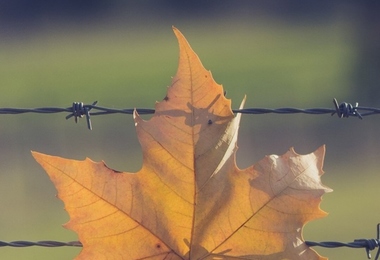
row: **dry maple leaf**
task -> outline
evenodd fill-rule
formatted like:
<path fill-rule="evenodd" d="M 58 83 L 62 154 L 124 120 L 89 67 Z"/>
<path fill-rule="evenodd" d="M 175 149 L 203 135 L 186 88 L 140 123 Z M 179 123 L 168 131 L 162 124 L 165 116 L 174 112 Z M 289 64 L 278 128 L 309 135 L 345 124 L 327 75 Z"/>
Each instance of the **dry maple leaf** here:
<path fill-rule="evenodd" d="M 79 161 L 50 156 L 34 152 L 34 157 L 45 169 L 58 190 L 58 194 L 70 216 L 70 221 L 64 226 L 77 232 L 83 248 L 77 259 L 269 259 L 324 259 L 305 245 L 302 235 L 302 229 L 305 223 L 325 215 L 319 206 L 323 194 L 329 190 L 321 182 L 324 146 L 309 155 L 298 155 L 292 150 L 281 156 L 268 156 L 252 167 L 242 170 L 236 166 L 235 158 L 238 127 L 241 115 L 233 116 L 230 101 L 224 97 L 222 87 L 213 80 L 210 72 L 206 71 L 184 37 L 177 29 L 173 28 L 179 42 L 180 50 L 179 67 L 164 100 L 156 104 L 156 112 L 149 121 L 143 121 L 135 111 L 134 116 L 138 136 L 143 152 L 143 167 L 137 174 L 117 172 L 109 168 L 102 162 L 97 163 L 90 160 Z"/>

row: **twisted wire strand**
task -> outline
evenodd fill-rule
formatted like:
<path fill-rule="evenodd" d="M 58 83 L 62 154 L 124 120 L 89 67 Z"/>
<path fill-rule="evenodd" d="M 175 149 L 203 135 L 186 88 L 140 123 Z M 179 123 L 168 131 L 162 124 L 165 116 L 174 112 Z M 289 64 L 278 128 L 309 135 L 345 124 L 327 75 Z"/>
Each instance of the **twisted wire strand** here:
<path fill-rule="evenodd" d="M 281 114 L 294 114 L 299 113 L 320 115 L 321 114 L 329 114 L 336 113 L 336 109 L 324 108 L 308 108 L 304 109 L 298 108 L 290 108 L 286 107 L 284 108 L 255 108 L 235 109 L 231 110 L 235 113 L 252 114 L 266 114 L 270 113 Z M 49 107 L 42 107 L 40 108 L 0 108 L 0 114 L 9 114 L 11 115 L 29 113 L 36 113 L 49 114 L 66 112 L 67 113 L 74 113 L 71 107 L 67 108 Z M 100 112 L 94 112 L 90 114 L 93 115 L 124 114 L 133 114 L 135 109 L 139 114 L 152 114 L 156 111 L 154 109 L 142 108 L 138 108 L 134 109 L 130 108 L 123 109 L 109 108 L 92 105 L 84 105 L 85 108 L 90 109 L 97 110 Z M 357 110 L 369 111 L 365 113 L 361 113 L 361 116 L 365 116 L 377 114 L 380 114 L 380 108 L 364 107 L 359 107 L 356 107 Z M 357 117 L 358 115 L 354 113 L 348 113 L 344 115 Z M 76 115 L 71 114 L 72 117 Z"/>
<path fill-rule="evenodd" d="M 133 114 L 135 110 L 140 114 L 152 114 L 156 111 L 154 109 L 142 108 L 130 109 L 132 108 L 123 109 L 119 109 L 96 106 L 97 102 L 96 100 L 92 105 L 86 105 L 81 102 L 74 102 L 72 107 L 65 108 L 51 107 L 29 108 L 0 108 L 0 114 L 12 114 L 10 115 L 29 113 L 40 113 L 45 114 L 60 113 L 65 112 L 70 114 L 65 117 L 68 119 L 74 117 L 76 123 L 79 118 L 86 117 L 88 127 L 91 131 L 92 127 L 90 116 L 116 114 Z M 237 109 L 231 110 L 235 113 L 252 114 L 266 114 L 270 113 L 281 114 L 294 114 L 299 113 L 316 115 L 325 114 L 330 114 L 332 115 L 337 114 L 339 118 L 357 117 L 361 119 L 365 116 L 380 114 L 380 108 L 366 107 L 359 106 L 357 102 L 354 107 L 354 105 L 344 102 L 338 105 L 338 101 L 334 97 L 333 101 L 335 108 L 309 108 L 305 109 L 288 107 L 275 109 L 265 108 L 253 108 Z"/>
<path fill-rule="evenodd" d="M 379 239 L 358 239 L 353 242 L 347 243 L 333 241 L 319 242 L 305 241 L 306 245 L 310 247 L 314 246 L 318 246 L 328 248 L 337 248 L 341 247 L 358 248 L 366 248 L 367 258 L 371 260 L 371 255 L 370 251 L 375 249 L 375 248 L 379 247 L 380 241 Z M 79 241 L 62 242 L 56 241 L 39 241 L 35 242 L 27 241 L 16 241 L 8 242 L 0 241 L 0 247 L 29 247 L 33 246 L 46 247 L 62 247 L 66 246 L 71 247 L 82 247 L 82 243 Z M 380 252 L 379 250 L 376 255 L 375 260 L 378 260 Z"/>
<path fill-rule="evenodd" d="M 62 242 L 56 241 L 39 241 L 35 242 L 27 241 L 16 241 L 8 242 L 0 241 L 0 247 L 7 247 L 5 246 L 14 247 L 29 247 L 33 246 L 48 247 L 61 247 L 65 246 L 74 247 L 82 247 L 82 243 L 79 241 Z"/>
<path fill-rule="evenodd" d="M 380 241 L 376 239 L 359 239 L 352 242 L 345 243 L 343 242 L 329 241 L 321 242 L 305 241 L 306 245 L 310 247 L 314 246 L 318 246 L 328 248 L 348 247 L 353 248 L 369 248 L 372 250 L 379 246 Z M 57 241 L 53 241 L 47 240 L 34 242 L 28 241 L 24 241 L 14 241 L 8 242 L 0 241 L 0 247 L 7 247 L 5 246 L 14 247 L 29 247 L 33 246 L 50 247 L 59 247 L 63 246 L 76 247 L 82 247 L 82 243 L 79 241 L 61 242 Z"/>
<path fill-rule="evenodd" d="M 379 244 L 380 246 L 380 240 L 378 239 L 358 239 L 351 242 L 347 243 L 332 241 L 319 242 L 305 241 L 306 245 L 310 247 L 314 246 L 318 246 L 328 248 L 337 248 L 341 247 L 358 248 L 365 248 L 366 250 L 367 258 L 371 260 L 371 252 L 369 251 L 375 250 L 373 249 L 378 248 L 378 250 L 374 259 L 377 260 L 379 259 L 380 251 Z"/>

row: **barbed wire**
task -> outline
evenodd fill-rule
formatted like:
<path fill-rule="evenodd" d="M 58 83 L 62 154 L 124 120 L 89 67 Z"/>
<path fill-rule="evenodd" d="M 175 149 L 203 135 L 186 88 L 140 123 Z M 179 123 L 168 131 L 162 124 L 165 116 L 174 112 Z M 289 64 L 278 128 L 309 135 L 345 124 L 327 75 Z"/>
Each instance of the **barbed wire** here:
<path fill-rule="evenodd" d="M 347 243 L 332 241 L 323 242 L 319 242 L 305 241 L 305 244 L 310 247 L 317 246 L 328 248 L 337 248 L 341 247 L 358 248 L 364 248 L 366 251 L 367 258 L 371 260 L 371 251 L 378 248 L 378 250 L 374 259 L 378 260 L 380 255 L 380 222 L 377 226 L 377 239 L 357 239 L 352 242 Z M 33 246 L 48 247 L 61 247 L 65 246 L 72 247 L 82 247 L 82 243 L 79 241 L 62 242 L 54 241 L 40 241 L 36 242 L 24 241 L 18 241 L 6 242 L 0 241 L 0 247 L 7 247 L 5 246 L 14 247 L 29 247 Z"/>
<path fill-rule="evenodd" d="M 30 247 L 34 246 L 45 247 L 61 247 L 65 246 L 74 247 L 82 247 L 82 243 L 79 241 L 62 242 L 56 241 L 39 241 L 35 242 L 27 241 L 16 241 L 8 242 L 0 241 L 0 247 L 7 247 L 5 246 L 12 247 Z"/>
<path fill-rule="evenodd" d="M 97 100 L 90 105 L 86 105 L 82 102 L 74 102 L 72 106 L 65 108 L 51 107 L 29 108 L 0 108 L 0 114 L 12 114 L 10 115 L 29 113 L 40 113 L 45 114 L 60 113 L 65 112 L 70 114 L 66 116 L 66 120 L 74 116 L 75 122 L 80 118 L 86 117 L 88 129 L 92 130 L 92 125 L 90 116 L 116 114 L 133 114 L 135 110 L 140 114 L 152 114 L 156 111 L 154 109 L 140 108 L 133 109 L 129 108 L 125 109 L 119 109 L 96 106 Z M 294 114 L 299 113 L 316 115 L 327 114 L 333 115 L 337 114 L 339 118 L 357 117 L 358 118 L 363 119 L 363 117 L 378 114 L 380 114 L 380 108 L 367 107 L 359 106 L 357 102 L 355 105 L 345 102 L 339 104 L 337 100 L 333 98 L 334 108 L 309 108 L 305 109 L 295 108 L 289 108 L 289 107 L 273 109 L 267 108 L 255 108 L 237 109 L 231 110 L 235 113 L 252 114 L 266 114 L 270 113 L 281 114 Z"/>
<path fill-rule="evenodd" d="M 305 241 L 306 245 L 310 247 L 314 246 L 318 246 L 328 248 L 337 248 L 341 247 L 358 248 L 365 248 L 366 250 L 367 258 L 371 260 L 371 250 L 375 250 L 374 249 L 379 247 L 380 240 L 378 239 L 358 239 L 351 242 L 347 243 L 332 241 L 323 242 L 319 242 Z M 374 259 L 377 260 L 379 259 L 380 250 L 379 248 Z"/>
<path fill-rule="evenodd" d="M 119 109 L 96 106 L 97 100 L 90 105 L 86 105 L 82 102 L 74 102 L 72 106 L 67 108 L 50 107 L 32 108 L 0 108 L 0 114 L 9 114 L 11 115 L 29 113 L 40 113 L 45 114 L 60 113 L 65 112 L 70 114 L 66 116 L 66 119 L 74 117 L 76 124 L 79 118 L 86 117 L 88 129 L 92 130 L 92 125 L 90 116 L 116 114 L 133 114 L 135 110 L 140 114 L 152 114 L 156 111 L 153 109 L 140 108 L 132 109 Z M 339 104 L 335 97 L 333 100 L 334 108 L 312 108 L 304 109 L 287 107 L 274 109 L 266 108 L 251 108 L 232 110 L 234 113 L 253 114 L 266 114 L 270 113 L 281 114 L 294 114 L 299 113 L 316 115 L 327 114 L 336 115 L 340 118 L 357 117 L 361 120 L 365 116 L 380 114 L 380 109 L 378 108 L 359 106 L 357 102 L 355 105 L 345 102 Z M 375 260 L 378 260 L 380 255 L 380 224 L 377 225 L 377 239 L 358 239 L 348 243 L 332 241 L 320 242 L 304 241 L 309 247 L 318 246 L 328 248 L 348 247 L 351 248 L 365 248 L 368 259 L 371 259 L 371 251 L 378 248 Z M 16 241 L 8 242 L 0 241 L 0 247 L 29 247 L 33 246 L 48 247 L 61 247 L 65 246 L 74 247 L 82 247 L 82 243 L 79 241 L 61 242 L 57 241 L 39 241 L 35 242 L 27 241 Z M 90 114 L 90 110 L 97 111 Z"/>

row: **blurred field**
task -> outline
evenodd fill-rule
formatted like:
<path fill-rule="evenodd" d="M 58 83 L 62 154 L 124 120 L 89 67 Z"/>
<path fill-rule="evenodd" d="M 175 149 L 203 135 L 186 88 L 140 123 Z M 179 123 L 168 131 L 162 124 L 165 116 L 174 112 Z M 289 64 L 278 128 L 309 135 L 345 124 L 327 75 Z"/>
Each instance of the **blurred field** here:
<path fill-rule="evenodd" d="M 153 107 L 155 101 L 163 98 L 177 67 L 178 47 L 169 23 L 153 27 L 145 25 L 104 27 L 94 25 L 80 28 L 64 27 L 48 27 L 29 35 L 20 35 L 11 40 L 0 42 L 0 107 L 69 107 L 74 100 L 89 103 L 98 100 L 101 106 L 120 108 Z M 332 107 L 332 97 L 353 102 L 357 98 L 351 96 L 351 75 L 356 53 L 351 41 L 354 36 L 348 24 L 339 20 L 319 23 L 288 24 L 275 20 L 259 19 L 251 22 L 227 21 L 215 23 L 178 21 L 176 25 L 185 35 L 207 69 L 211 70 L 216 81 L 223 84 L 236 109 L 246 93 L 248 107 Z M 61 227 L 68 219 L 63 203 L 55 198 L 56 191 L 47 176 L 31 156 L 30 150 L 76 159 L 105 160 L 110 167 L 126 171 L 137 171 L 141 164 L 141 151 L 135 134 L 132 116 L 115 115 L 92 117 L 93 131 L 87 130 L 85 119 L 75 125 L 73 120 L 65 121 L 65 114 L 46 115 L 27 114 L 18 116 L 4 115 L 0 116 L 0 209 L 0 241 L 26 240 L 30 241 L 47 240 L 68 241 L 78 239 L 74 233 Z M 293 145 L 298 153 L 310 153 L 322 144 L 328 145 L 323 182 L 335 191 L 325 196 L 321 207 L 329 213 L 329 217 L 307 224 L 304 236 L 307 241 L 351 241 L 358 238 L 374 238 L 380 210 L 375 205 L 380 178 L 377 172 L 379 167 L 378 124 L 375 117 L 360 120 L 353 118 L 342 120 L 328 116 L 292 115 L 243 115 L 240 130 L 238 161 L 241 168 L 247 167 L 268 154 L 282 154 Z M 72 259 L 80 250 L 75 248 L 0 248 L 1 259 Z M 333 259 L 366 259 L 364 249 L 315 249 L 323 255 Z"/>

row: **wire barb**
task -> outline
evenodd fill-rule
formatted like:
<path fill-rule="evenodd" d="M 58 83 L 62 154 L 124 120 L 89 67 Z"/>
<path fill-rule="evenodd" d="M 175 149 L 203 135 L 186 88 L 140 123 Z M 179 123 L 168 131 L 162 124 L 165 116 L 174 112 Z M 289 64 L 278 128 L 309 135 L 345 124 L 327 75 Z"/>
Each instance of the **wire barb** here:
<path fill-rule="evenodd" d="M 339 105 L 338 106 L 338 102 L 336 98 L 334 98 L 333 101 L 335 107 L 335 111 L 331 114 L 332 116 L 336 113 L 340 119 L 344 117 L 347 118 L 350 116 L 355 116 L 361 118 L 359 119 L 363 119 L 362 115 L 357 111 L 359 107 L 357 106 L 359 105 L 357 101 L 354 107 L 352 104 L 344 102 Z"/>
<path fill-rule="evenodd" d="M 74 116 L 75 120 L 75 123 L 77 123 L 77 119 L 79 118 L 83 118 L 84 114 L 86 116 L 87 124 L 89 130 L 92 130 L 92 126 L 90 118 L 90 111 L 97 103 L 97 101 L 96 101 L 91 105 L 84 105 L 83 102 L 73 102 L 72 109 L 72 114 L 66 116 L 66 119 L 68 119 Z"/>
<path fill-rule="evenodd" d="M 371 251 L 375 249 L 376 248 L 378 248 L 378 250 L 375 257 L 375 260 L 378 260 L 380 255 L 380 223 L 378 224 L 377 225 L 377 238 L 375 239 L 356 239 L 352 242 L 348 243 L 336 242 L 331 241 L 323 242 L 319 242 L 305 241 L 306 245 L 310 246 L 308 247 L 315 246 L 319 246 L 327 248 L 349 247 L 352 248 L 365 248 L 366 250 L 367 258 L 371 260 Z"/>

